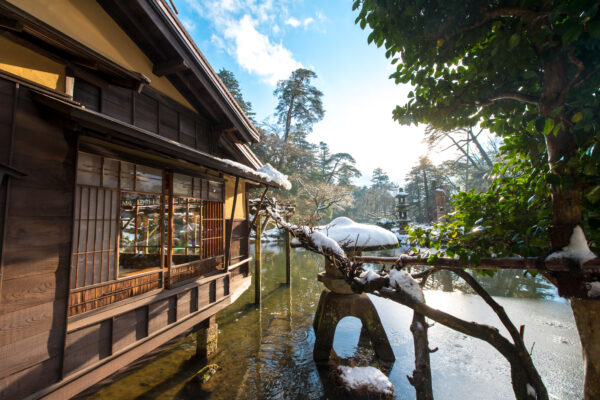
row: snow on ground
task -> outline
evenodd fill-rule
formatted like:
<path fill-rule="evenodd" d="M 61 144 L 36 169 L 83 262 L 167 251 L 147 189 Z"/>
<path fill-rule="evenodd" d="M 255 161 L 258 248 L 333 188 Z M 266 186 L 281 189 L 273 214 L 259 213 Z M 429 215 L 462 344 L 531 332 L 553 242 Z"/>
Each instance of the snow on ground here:
<path fill-rule="evenodd" d="M 338 217 L 332 221 L 327 225 L 317 228 L 328 237 L 334 240 L 343 247 L 350 248 L 355 246 L 359 248 L 387 246 L 398 246 L 398 240 L 394 233 L 375 225 L 357 223 L 346 217 Z"/>
<path fill-rule="evenodd" d="M 425 301 L 423 293 L 417 281 L 410 276 L 406 271 L 402 270 L 392 269 L 389 274 L 390 282 L 390 287 L 395 288 L 400 288 L 411 296 L 415 299 L 419 301 L 424 302 Z"/>
<path fill-rule="evenodd" d="M 570 240 L 569 245 L 564 247 L 561 251 L 555 252 L 549 255 L 546 259 L 546 261 L 563 258 L 567 258 L 575 260 L 581 265 L 590 260 L 596 258 L 596 255 L 590 250 L 583 231 L 579 225 L 574 228 Z"/>
<path fill-rule="evenodd" d="M 388 377 L 379 370 L 371 366 L 363 367 L 338 366 L 338 370 L 341 382 L 348 390 L 353 391 L 357 390 L 369 392 L 369 394 L 377 395 L 378 394 L 386 396 L 393 396 L 394 392 L 394 387 Z"/>

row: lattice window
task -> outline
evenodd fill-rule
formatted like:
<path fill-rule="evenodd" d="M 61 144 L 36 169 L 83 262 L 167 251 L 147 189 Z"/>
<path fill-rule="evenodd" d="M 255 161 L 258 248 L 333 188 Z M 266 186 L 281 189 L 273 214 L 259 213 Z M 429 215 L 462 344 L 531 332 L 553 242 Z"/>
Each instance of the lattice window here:
<path fill-rule="evenodd" d="M 184 175 L 91 154 L 80 152 L 78 162 L 73 243 L 71 288 L 76 291 L 105 283 L 137 276 L 166 268 L 173 268 L 173 274 L 180 276 L 175 281 L 197 276 L 216 266 L 219 261 L 209 263 L 201 262 L 224 254 L 223 184 L 219 181 Z M 95 291 L 106 297 L 107 293 Z"/>

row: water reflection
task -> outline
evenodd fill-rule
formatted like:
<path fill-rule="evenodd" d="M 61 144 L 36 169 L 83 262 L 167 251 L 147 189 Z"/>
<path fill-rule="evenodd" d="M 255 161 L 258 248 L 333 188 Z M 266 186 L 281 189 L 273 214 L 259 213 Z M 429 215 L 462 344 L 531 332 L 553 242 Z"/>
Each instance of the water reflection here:
<path fill-rule="evenodd" d="M 195 338 L 190 336 L 153 360 L 90 397 L 96 399 L 307 399 L 336 398 L 326 372 L 319 371 L 312 360 L 312 348 L 314 343 L 313 316 L 323 287 L 316 279 L 316 275 L 323 267 L 322 257 L 299 249 L 292 251 L 292 287 L 285 286 L 285 253 L 278 244 L 270 244 L 263 248 L 263 302 L 260 308 L 252 305 L 254 290 L 248 290 L 236 303 L 216 316 L 219 327 L 219 350 L 212 360 L 223 368 L 201 387 L 185 384 L 201 366 L 195 359 Z M 538 277 L 522 277 L 513 271 L 504 271 L 495 278 L 479 278 L 481 283 L 494 295 L 507 297 L 496 297 L 517 326 L 525 323 L 525 341 L 528 348 L 533 348 L 533 358 L 553 399 L 578 399 L 581 392 L 583 375 L 580 346 L 568 303 L 555 298 L 554 292 Z M 502 399 L 513 398 L 507 362 L 487 343 L 466 336 L 436 324 L 430 331 L 430 346 L 440 348 L 431 357 L 435 399 Z M 389 374 L 398 399 L 413 399 L 415 393 L 405 377 L 414 369 L 413 346 L 409 327 L 413 311 L 388 300 L 372 297 L 397 358 Z M 425 296 L 429 304 L 466 319 L 499 326 L 495 316 L 478 297 L 462 292 L 464 284 L 450 276 L 439 274 L 431 281 Z M 360 321 L 346 317 L 337 327 L 333 350 L 341 357 L 352 358 L 359 363 L 370 361 L 370 352 L 359 347 Z"/>

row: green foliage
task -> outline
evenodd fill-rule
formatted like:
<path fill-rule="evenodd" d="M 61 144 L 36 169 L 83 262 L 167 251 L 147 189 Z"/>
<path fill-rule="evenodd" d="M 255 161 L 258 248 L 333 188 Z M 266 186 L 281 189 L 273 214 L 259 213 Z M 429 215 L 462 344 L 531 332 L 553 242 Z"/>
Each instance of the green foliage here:
<path fill-rule="evenodd" d="M 440 230 L 440 240 L 449 236 L 448 251 L 463 257 L 479 257 L 492 254 L 539 254 L 549 247 L 545 232 L 562 211 L 556 209 L 553 221 L 548 206 L 550 189 L 556 197 L 571 192 L 581 197 L 582 224 L 592 248 L 599 243 L 600 212 L 596 211 L 600 200 L 600 167 L 597 147 L 600 137 L 600 18 L 598 1 L 589 0 L 522 1 L 502 0 L 491 2 L 468 0 L 394 2 L 370 0 L 356 0 L 352 6 L 360 11 L 356 20 L 363 29 L 370 28 L 369 41 L 386 48 L 386 55 L 397 67 L 391 78 L 400 83 L 413 85 L 408 102 L 395 108 L 393 118 L 404 124 L 424 123 L 444 131 L 479 125 L 504 139 L 503 163 L 495 167 L 496 178 L 487 192 L 479 194 L 474 192 L 460 194 L 453 200 L 457 212 Z M 483 217 L 482 227 L 473 233 L 474 222 Z M 418 231 L 425 241 L 434 239 Z"/>
<path fill-rule="evenodd" d="M 244 100 L 239 83 L 232 72 L 223 68 L 218 71 L 218 76 L 228 89 L 240 107 L 244 112 L 249 119 L 253 121 L 254 116 L 255 114 L 252 109 L 252 104 Z"/>
<path fill-rule="evenodd" d="M 322 119 L 324 115 L 324 111 L 322 103 L 322 92 L 311 85 L 311 81 L 317 77 L 316 73 L 310 70 L 300 68 L 292 72 L 290 78 L 278 82 L 274 94 L 278 99 L 278 103 L 275 111 L 275 115 L 283 129 L 283 140 L 287 143 L 293 129 L 306 135 L 312 131 L 312 125 Z"/>
<path fill-rule="evenodd" d="M 409 236 L 415 243 L 428 248 L 433 248 L 441 251 L 436 256 L 458 257 L 462 260 L 470 260 L 476 262 L 483 257 L 537 256 L 546 252 L 549 247 L 547 229 L 552 217 L 551 200 L 548 186 L 545 181 L 543 171 L 532 168 L 530 163 L 514 159 L 504 164 L 495 164 L 493 172 L 496 177 L 486 192 L 477 192 L 473 190 L 467 192 L 460 192 L 452 197 L 452 201 L 455 211 L 447 216 L 444 221 L 429 229 L 421 227 L 409 231 Z"/>

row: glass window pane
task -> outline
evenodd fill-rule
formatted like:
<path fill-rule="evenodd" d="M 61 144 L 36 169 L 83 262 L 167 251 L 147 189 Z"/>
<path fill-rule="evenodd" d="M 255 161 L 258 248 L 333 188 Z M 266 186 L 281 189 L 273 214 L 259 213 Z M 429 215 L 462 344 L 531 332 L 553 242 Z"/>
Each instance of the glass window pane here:
<path fill-rule="evenodd" d="M 78 155 L 77 178 L 77 184 L 96 186 L 100 186 L 100 181 L 102 161 L 100 156 L 94 155 L 87 153 L 79 152 Z"/>
<path fill-rule="evenodd" d="M 160 258 L 160 195 L 155 195 L 121 192 L 120 219 L 119 271 L 119 276 L 136 272 L 150 268 L 160 267 L 161 263 Z"/>
<path fill-rule="evenodd" d="M 104 163 L 104 169 L 103 186 L 110 188 L 118 188 L 119 166 L 119 161 L 105 158 Z"/>
<path fill-rule="evenodd" d="M 162 171 L 159 169 L 138 165 L 136 165 L 136 185 L 135 189 L 136 191 L 152 193 L 162 193 Z"/>
<path fill-rule="evenodd" d="M 175 195 L 179 195 L 188 197 L 192 196 L 192 182 L 193 178 L 189 176 L 178 174 L 173 174 L 173 192 Z"/>

